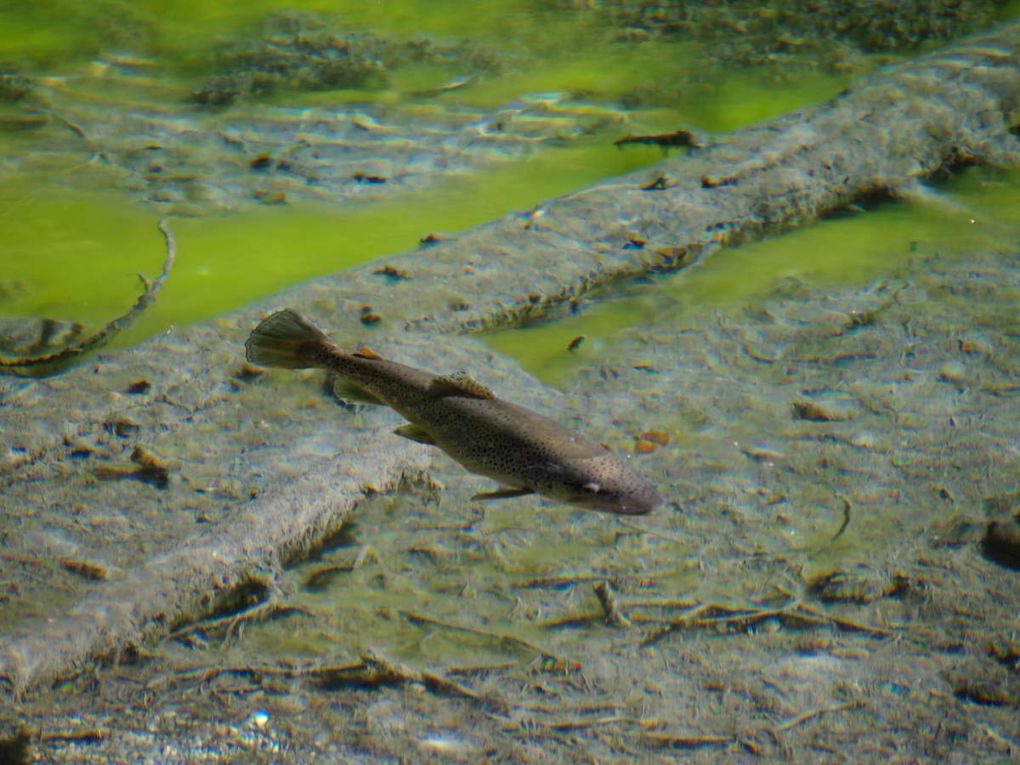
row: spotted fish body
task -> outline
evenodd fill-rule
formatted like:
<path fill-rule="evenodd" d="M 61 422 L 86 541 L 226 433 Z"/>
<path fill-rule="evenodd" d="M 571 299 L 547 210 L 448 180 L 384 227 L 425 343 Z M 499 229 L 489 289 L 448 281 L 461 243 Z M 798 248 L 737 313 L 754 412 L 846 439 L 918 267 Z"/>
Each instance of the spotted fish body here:
<path fill-rule="evenodd" d="M 645 514 L 662 502 L 651 483 L 602 446 L 524 407 L 497 398 L 486 388 L 463 375 L 440 376 L 381 358 L 371 351 L 343 352 L 320 331 L 291 310 L 283 310 L 265 319 L 252 333 L 246 344 L 247 359 L 253 364 L 286 368 L 326 368 L 398 412 L 410 422 L 395 432 L 413 440 L 437 446 L 470 471 L 498 480 L 504 489 L 477 496 L 478 500 L 535 493 L 592 509 L 624 514 Z"/>

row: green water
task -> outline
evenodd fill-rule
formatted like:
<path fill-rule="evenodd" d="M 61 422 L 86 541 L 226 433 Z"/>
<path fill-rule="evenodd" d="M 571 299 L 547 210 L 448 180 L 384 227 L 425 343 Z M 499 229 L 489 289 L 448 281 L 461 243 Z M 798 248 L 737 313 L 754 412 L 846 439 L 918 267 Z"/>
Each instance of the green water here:
<path fill-rule="evenodd" d="M 812 70 L 789 75 L 781 83 L 761 72 L 733 68 L 705 74 L 697 45 L 672 38 L 630 45 L 597 16 L 544 9 L 534 2 L 475 3 L 404 1 L 379 4 L 305 0 L 300 6 L 304 13 L 320 13 L 343 29 L 362 30 L 400 41 L 427 36 L 442 44 L 466 42 L 500 58 L 500 67 L 444 98 L 478 110 L 499 108 L 530 94 L 556 92 L 569 102 L 614 116 L 588 136 L 540 148 L 515 161 L 491 163 L 471 176 L 446 180 L 425 192 L 394 196 L 382 202 L 335 205 L 303 203 L 224 214 L 210 213 L 174 222 L 179 248 L 178 263 L 159 301 L 117 343 L 123 346 L 172 327 L 224 313 L 302 281 L 415 247 L 422 236 L 433 231 L 452 233 L 660 159 L 662 151 L 644 148 L 615 149 L 611 142 L 623 133 L 664 132 L 684 123 L 711 132 L 732 130 L 827 98 L 853 79 Z M 26 169 L 0 167 L 0 315 L 55 317 L 97 326 L 125 310 L 139 292 L 137 274 L 156 275 L 165 253 L 156 226 L 160 213 L 118 187 L 116 175 L 93 158 L 69 158 L 57 154 Z M 43 2 L 0 4 L 0 60 L 16 62 L 23 73 L 80 99 L 187 115 L 194 111 L 187 94 L 215 68 L 215 52 L 227 41 L 261 30 L 269 15 L 294 6 L 274 0 L 216 3 L 107 0 L 89 4 L 47 0 Z M 811 271 L 837 279 L 860 279 L 890 261 L 883 244 L 893 240 L 898 253 L 918 226 L 963 247 L 967 230 L 919 207 L 895 206 L 738 250 L 697 274 L 682 300 L 691 312 L 760 291 L 786 273 Z M 596 341 L 659 310 L 655 300 L 639 298 L 607 305 L 556 326 L 493 338 L 493 344 L 555 381 L 570 364 L 561 353 L 569 338 L 583 333 Z M 273 95 L 273 106 L 363 103 L 409 110 L 431 108 L 409 102 L 409 94 L 444 86 L 460 73 L 456 66 L 433 65 L 396 69 L 378 89 Z M 15 157 L 30 150 L 45 156 L 52 133 L 0 129 L 0 152 Z M 129 61 L 149 77 L 110 77 L 112 62 Z M 975 204 L 993 204 L 999 188 Z M 594 341 L 583 346 L 579 358 L 598 347 Z M 15 115 L 17 106 L 7 104 L 2 115 Z"/>
<path fill-rule="evenodd" d="M 563 384 L 580 365 L 613 358 L 612 339 L 632 326 L 666 320 L 675 326 L 695 328 L 702 322 L 714 322 L 716 309 L 745 305 L 775 289 L 784 280 L 792 278 L 814 287 L 861 284 L 883 277 L 912 258 L 934 253 L 961 256 L 976 250 L 988 251 L 1020 240 L 1020 173 L 975 169 L 968 170 L 925 197 L 883 205 L 867 211 L 851 212 L 770 238 L 726 250 L 680 276 L 660 278 L 650 284 L 628 288 L 626 298 L 596 303 L 582 314 L 524 328 L 490 334 L 486 340 L 496 349 L 515 358 L 549 384 Z M 568 345 L 579 336 L 586 338 L 575 351 L 568 351 Z"/>
<path fill-rule="evenodd" d="M 175 220 L 172 225 L 178 244 L 177 264 L 158 302 L 116 343 L 127 344 L 177 324 L 199 321 L 279 291 L 286 286 L 387 255 L 413 249 L 429 232 L 452 232 L 480 224 L 514 209 L 526 209 L 545 199 L 658 159 L 659 150 L 608 151 L 598 144 L 548 151 L 530 161 L 496 168 L 478 177 L 453 179 L 439 188 L 378 203 L 273 207 L 247 213 Z M 139 292 L 138 272 L 155 277 L 166 255 L 162 238 L 157 230 L 158 212 L 112 189 L 83 194 L 36 186 L 31 178 L 21 178 L 0 188 L 0 224 L 3 228 L 4 273 L 0 280 L 9 295 L 0 304 L 5 315 L 45 316 L 98 324 L 126 309 Z"/>

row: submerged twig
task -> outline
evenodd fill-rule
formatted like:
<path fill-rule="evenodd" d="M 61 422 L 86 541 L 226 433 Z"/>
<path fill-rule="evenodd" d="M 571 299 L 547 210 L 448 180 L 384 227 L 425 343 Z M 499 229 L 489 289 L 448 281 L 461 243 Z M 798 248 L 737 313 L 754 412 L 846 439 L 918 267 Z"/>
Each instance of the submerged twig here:
<path fill-rule="evenodd" d="M 402 663 L 387 659 L 368 648 L 362 654 L 362 659 L 370 673 L 370 677 L 361 679 L 361 682 L 374 682 L 378 683 L 395 682 L 407 682 L 420 684 L 435 692 L 447 695 L 464 697 L 473 701 L 493 706 L 502 709 L 507 709 L 509 705 L 500 700 L 482 696 L 466 686 L 435 672 L 417 670 Z"/>
<path fill-rule="evenodd" d="M 605 613 L 607 624 L 618 627 L 631 627 L 631 622 L 627 617 L 620 609 L 615 595 L 608 581 L 600 581 L 593 584 L 593 589 Z"/>
<path fill-rule="evenodd" d="M 837 496 L 843 504 L 843 520 L 839 528 L 826 545 L 831 545 L 841 537 L 848 527 L 851 521 L 851 514 L 852 506 L 849 500 L 842 496 Z"/>
<path fill-rule="evenodd" d="M 278 677 L 301 680 L 309 680 L 329 689 L 346 685 L 375 686 L 399 683 L 413 683 L 421 685 L 436 693 L 464 698 L 492 707 L 504 710 L 510 706 L 502 700 L 481 695 L 470 688 L 442 674 L 425 670 L 418 670 L 405 664 L 389 659 L 370 649 L 361 652 L 360 659 L 346 662 L 297 666 L 282 664 L 254 665 L 237 665 L 218 667 L 194 667 L 173 673 L 172 677 L 180 680 L 195 679 L 200 683 L 206 683 L 224 675 L 245 675 L 258 684 L 263 677 Z M 157 690 L 168 681 L 165 676 L 147 686 L 149 690 Z"/>
<path fill-rule="evenodd" d="M 400 611 L 403 617 L 413 624 L 425 624 L 484 637 L 502 643 L 511 644 L 537 654 L 546 659 L 561 662 L 561 658 L 538 646 L 526 640 L 511 635 L 486 631 L 479 628 L 445 622 L 432 617 L 408 611 Z"/>
<path fill-rule="evenodd" d="M 845 710 L 861 708 L 864 702 L 858 701 L 853 701 L 847 703 L 821 708 L 810 709 L 785 721 L 777 726 L 775 730 L 779 732 L 783 732 L 793 728 L 816 717 Z"/>
<path fill-rule="evenodd" d="M 236 629 L 247 623 L 263 622 L 275 617 L 296 614 L 307 616 L 315 616 L 312 612 L 302 607 L 285 605 L 275 599 L 257 604 L 243 611 L 215 619 L 199 622 L 177 631 L 170 636 L 175 639 L 187 636 L 196 632 L 201 632 L 208 638 L 222 634 L 222 641 L 227 642 Z"/>
<path fill-rule="evenodd" d="M 16 369 L 61 364 L 98 347 L 104 344 L 122 331 L 153 302 L 168 277 L 176 259 L 176 242 L 165 218 L 159 222 L 158 226 L 166 241 L 167 254 L 162 271 L 152 283 L 140 275 L 144 290 L 131 308 L 124 314 L 112 320 L 96 333 L 59 351 L 47 355 L 6 359 L 0 358 L 0 369 Z"/>
<path fill-rule="evenodd" d="M 863 624 L 847 619 L 826 614 L 802 603 L 795 603 L 779 608 L 757 609 L 735 609 L 715 604 L 702 603 L 679 618 L 668 623 L 661 628 L 648 633 L 642 642 L 644 646 L 654 644 L 666 636 L 687 627 L 714 627 L 723 626 L 739 628 L 746 628 L 770 619 L 775 619 L 803 626 L 827 626 L 877 637 L 886 637 L 894 633 L 890 630 Z"/>
<path fill-rule="evenodd" d="M 201 666 L 178 670 L 169 676 L 163 675 L 145 685 L 147 690 L 159 690 L 172 679 L 186 679 L 195 678 L 200 683 L 209 682 L 223 675 L 234 675 L 247 676 L 257 681 L 263 677 L 281 677 L 291 679 L 316 678 L 330 678 L 347 673 L 365 669 L 365 663 L 360 660 L 336 664 L 319 664 L 299 666 L 291 666 L 284 664 L 254 665 L 232 665 L 215 667 Z"/>

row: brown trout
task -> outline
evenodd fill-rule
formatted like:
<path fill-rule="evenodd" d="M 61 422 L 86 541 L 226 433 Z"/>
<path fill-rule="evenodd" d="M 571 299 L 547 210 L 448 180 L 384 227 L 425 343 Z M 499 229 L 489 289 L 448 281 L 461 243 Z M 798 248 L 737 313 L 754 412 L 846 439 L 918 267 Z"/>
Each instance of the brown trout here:
<path fill-rule="evenodd" d="M 394 430 L 396 434 L 420 443 L 436 446 L 468 470 L 497 480 L 503 488 L 472 497 L 481 500 L 537 494 L 590 509 L 630 515 L 646 514 L 662 503 L 658 492 L 648 481 L 604 447 L 528 409 L 499 399 L 487 388 L 461 373 L 441 376 L 384 359 L 366 348 L 356 352 L 343 352 L 318 329 L 291 310 L 281 310 L 259 323 L 245 344 L 247 360 L 255 365 L 294 369 L 317 367 L 333 371 L 352 385 L 401 414 L 410 423 Z"/>

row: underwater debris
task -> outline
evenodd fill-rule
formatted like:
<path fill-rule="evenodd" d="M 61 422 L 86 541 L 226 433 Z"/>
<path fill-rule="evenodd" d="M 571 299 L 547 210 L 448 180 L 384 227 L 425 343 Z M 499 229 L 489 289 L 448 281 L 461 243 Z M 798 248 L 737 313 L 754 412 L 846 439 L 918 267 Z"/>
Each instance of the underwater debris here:
<path fill-rule="evenodd" d="M 981 543 L 982 551 L 986 558 L 1005 567 L 1020 571 L 1020 515 L 1010 518 L 991 521 L 988 525 Z"/>
<path fill-rule="evenodd" d="M 206 80 L 193 91 L 192 98 L 197 103 L 209 107 L 220 107 L 232 104 L 239 99 L 265 97 L 284 90 L 303 92 L 345 89 L 377 89 L 387 86 L 389 72 L 402 67 L 434 63 L 461 66 L 472 73 L 436 91 L 444 92 L 464 86 L 480 72 L 493 70 L 497 64 L 491 56 L 468 45 L 442 46 L 425 39 L 394 41 L 372 34 L 331 31 L 326 20 L 309 16 L 299 19 L 282 14 L 268 21 L 266 34 L 260 39 L 228 45 L 219 55 L 220 72 Z"/>
<path fill-rule="evenodd" d="M 37 761 L 29 746 L 31 738 L 28 732 L 19 727 L 12 732 L 4 731 L 0 736 L 0 762 L 12 765 L 27 765 Z"/>
<path fill-rule="evenodd" d="M 110 577 L 111 570 L 103 564 L 84 560 L 65 559 L 60 561 L 60 567 L 85 579 L 92 581 L 107 581 Z"/>
<path fill-rule="evenodd" d="M 708 140 L 702 135 L 686 128 L 681 128 L 671 133 L 651 135 L 627 135 L 612 142 L 616 147 L 630 144 L 658 145 L 664 147 L 685 147 L 702 148 L 708 145 Z"/>
<path fill-rule="evenodd" d="M 671 181 L 667 176 L 659 176 L 649 183 L 641 187 L 641 190 L 646 191 L 652 191 L 665 190 L 674 187 L 678 185 L 676 181 Z"/>
<path fill-rule="evenodd" d="M 32 81 L 12 67 L 5 67 L 0 70 L 0 102 L 16 102 L 22 99 L 32 91 L 33 87 Z"/>
<path fill-rule="evenodd" d="M 114 467 L 108 468 L 98 468 L 93 472 L 96 477 L 103 480 L 120 480 L 131 479 L 152 485 L 161 490 L 167 489 L 169 484 L 169 468 L 163 460 L 143 446 L 136 446 L 131 455 L 130 459 L 140 467 L 134 469 Z"/>
<path fill-rule="evenodd" d="M 360 316 L 360 320 L 363 325 L 369 326 L 377 324 L 382 320 L 381 316 L 373 311 L 372 306 L 366 305 L 361 307 Z"/>
<path fill-rule="evenodd" d="M 167 253 L 162 271 L 156 279 L 151 282 L 139 274 L 145 290 L 126 313 L 112 320 L 97 332 L 58 351 L 40 356 L 25 356 L 6 359 L 0 357 L 0 372 L 7 371 L 13 373 L 26 370 L 30 373 L 54 374 L 63 370 L 70 361 L 87 352 L 100 347 L 122 331 L 153 302 L 169 275 L 176 259 L 176 242 L 165 218 L 157 225 L 165 238 Z"/>
<path fill-rule="evenodd" d="M 145 395 L 151 388 L 151 383 L 144 379 L 140 379 L 133 382 L 126 388 L 125 392 L 130 395 Z"/>
<path fill-rule="evenodd" d="M 800 400 L 792 403 L 792 412 L 795 419 L 819 422 L 826 422 L 845 421 L 853 419 L 855 415 L 854 411 L 837 403 Z"/>
<path fill-rule="evenodd" d="M 371 273 L 383 276 L 393 282 L 397 282 L 405 280 L 409 280 L 413 278 L 408 272 L 387 264 L 375 270 Z"/>
<path fill-rule="evenodd" d="M 668 434 L 660 431 L 648 431 L 638 436 L 635 443 L 635 452 L 639 454 L 645 454 L 654 452 L 661 446 L 667 445 L 670 439 Z"/>
<path fill-rule="evenodd" d="M 427 247 L 436 245 L 445 240 L 447 238 L 430 232 L 419 240 L 419 245 L 422 247 Z"/>

